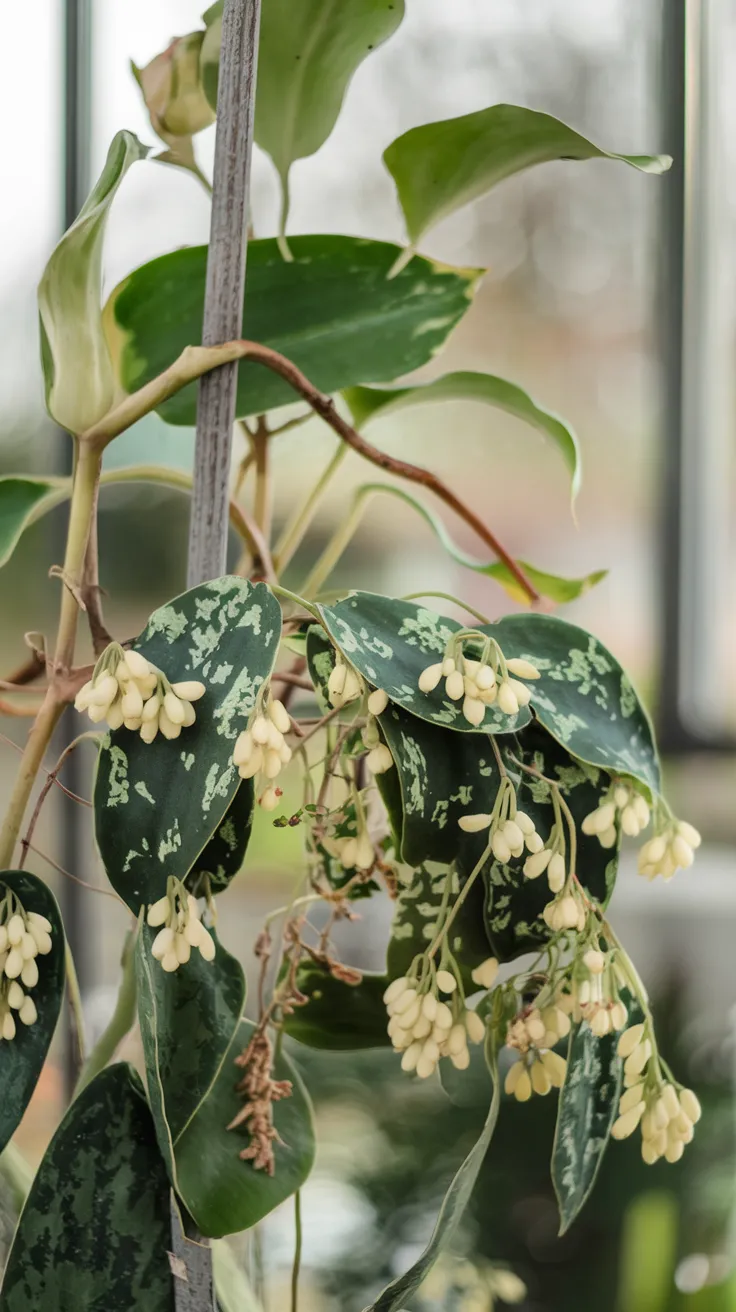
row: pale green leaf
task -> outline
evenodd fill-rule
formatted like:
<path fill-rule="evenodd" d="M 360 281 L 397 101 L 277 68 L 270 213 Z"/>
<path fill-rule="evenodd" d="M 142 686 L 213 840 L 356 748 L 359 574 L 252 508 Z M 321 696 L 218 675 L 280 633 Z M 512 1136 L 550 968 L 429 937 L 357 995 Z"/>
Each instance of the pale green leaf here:
<path fill-rule="evenodd" d="M 663 155 L 624 155 L 606 151 L 551 115 L 519 106 L 500 104 L 455 118 L 429 123 L 409 130 L 389 145 L 382 158 L 395 181 L 412 245 L 416 245 L 423 233 L 459 208 L 487 193 L 495 184 L 535 164 L 561 159 L 580 160 L 603 158 L 622 161 L 643 172 L 659 174 L 669 168 L 672 159 Z"/>
<path fill-rule="evenodd" d="M 131 132 L 121 131 L 113 139 L 103 171 L 74 223 L 63 236 L 48 261 L 38 289 L 41 338 L 47 409 L 55 421 L 74 434 L 83 432 L 105 414 L 113 403 L 115 392 L 114 370 L 102 326 L 101 299 L 102 258 L 105 229 L 111 204 L 122 180 L 131 164 L 144 158 L 148 151 Z"/>
<path fill-rule="evenodd" d="M 493 375 L 471 371 L 456 371 L 427 383 L 391 389 L 360 387 L 346 389 L 344 395 L 356 427 L 360 428 L 376 416 L 387 415 L 422 402 L 461 401 L 474 401 L 492 405 L 535 427 L 555 443 L 571 475 L 571 498 L 574 503 L 580 487 L 582 471 L 579 444 L 575 432 L 560 417 L 540 406 L 518 385 Z"/>
<path fill-rule="evenodd" d="M 265 0 L 262 7 L 255 118 L 255 142 L 270 155 L 279 174 L 284 192 L 283 230 L 288 204 L 288 176 L 293 161 L 316 153 L 332 132 L 351 78 L 365 58 L 392 35 L 403 19 L 405 0 L 298 0 Z M 222 4 L 214 5 L 204 16 L 207 27 L 201 55 L 202 82 L 211 104 L 216 109 L 222 18 Z"/>
<path fill-rule="evenodd" d="M 4 565 L 12 555 L 23 533 L 29 526 L 68 497 L 70 488 L 70 479 L 50 478 L 45 479 L 22 475 L 8 475 L 0 479 L 0 566 Z"/>
<path fill-rule="evenodd" d="M 384 494 L 394 496 L 402 500 L 421 516 L 430 527 L 447 553 L 462 566 L 493 579 L 500 584 L 511 598 L 526 605 L 530 604 L 528 597 L 507 565 L 501 561 L 484 563 L 465 552 L 454 542 L 443 521 L 422 503 L 399 487 L 391 484 L 364 484 L 356 491 L 356 498 L 377 494 Z M 581 578 L 573 579 L 555 575 L 538 569 L 527 562 L 521 560 L 517 562 L 540 595 L 558 604 L 568 603 L 578 598 L 604 579 L 607 574 L 607 570 L 599 570 Z"/>

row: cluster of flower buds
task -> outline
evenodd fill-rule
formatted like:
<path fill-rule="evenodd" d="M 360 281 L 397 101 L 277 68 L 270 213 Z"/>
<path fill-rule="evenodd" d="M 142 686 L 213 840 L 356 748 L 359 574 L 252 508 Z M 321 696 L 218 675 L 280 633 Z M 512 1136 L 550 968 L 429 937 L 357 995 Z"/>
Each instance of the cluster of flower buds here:
<path fill-rule="evenodd" d="M 344 661 L 341 653 L 337 651 L 335 663 L 328 680 L 327 689 L 328 700 L 333 708 L 338 709 L 350 703 L 363 696 L 364 688 L 363 682 L 359 674 Z"/>
<path fill-rule="evenodd" d="M 612 848 L 616 844 L 619 828 L 628 836 L 634 838 L 650 823 L 650 808 L 643 796 L 632 786 L 622 781 L 616 781 L 601 799 L 597 808 L 585 817 L 581 826 L 583 833 L 589 836 L 596 835 L 603 848 Z"/>
<path fill-rule="evenodd" d="M 476 833 L 490 829 L 489 842 L 494 858 L 502 864 L 506 864 L 513 858 L 521 857 L 526 849 L 531 853 L 539 853 L 543 846 L 543 840 L 536 830 L 533 820 L 524 812 L 517 808 L 515 790 L 508 776 L 503 776 L 496 796 L 492 813 L 473 813 L 459 817 L 458 824 L 465 833 Z"/>
<path fill-rule="evenodd" d="M 75 700 L 75 708 L 81 712 L 86 711 L 94 724 L 106 721 L 110 729 L 116 730 L 122 727 L 138 732 L 145 743 L 152 743 L 159 733 L 172 741 L 180 736 L 182 729 L 191 726 L 196 718 L 193 703 L 201 698 L 206 690 L 204 684 L 194 679 L 171 684 L 165 674 L 152 665 L 141 653 L 125 649 L 112 642 L 99 658 L 92 677 L 80 690 Z"/>
<path fill-rule="evenodd" d="M 588 916 L 588 908 L 584 894 L 576 880 L 569 876 L 560 892 L 545 906 L 542 914 L 546 924 L 555 933 L 567 930 L 573 930 L 581 934 L 586 927 Z"/>
<path fill-rule="evenodd" d="M 46 917 L 36 912 L 26 912 L 15 894 L 7 892 L 0 908 L 0 914 L 3 918 L 0 924 L 0 1038 L 11 1041 L 16 1035 L 16 1017 L 28 1027 L 37 1021 L 37 1009 L 34 1001 L 27 991 L 35 987 L 38 982 L 39 974 L 36 957 L 50 953 L 52 947 L 51 938 L 52 925 Z"/>
<path fill-rule="evenodd" d="M 462 715 L 474 728 L 483 724 L 487 706 L 496 705 L 504 714 L 515 716 L 521 707 L 529 704 L 531 693 L 527 686 L 519 680 L 534 680 L 540 677 L 538 669 L 530 661 L 520 658 L 506 659 L 497 642 L 480 631 L 462 630 L 453 635 L 447 646 L 444 659 L 425 668 L 419 676 L 418 684 L 420 691 L 429 695 L 444 678 L 446 696 L 452 701 L 462 701 Z M 465 656 L 463 648 L 465 642 L 473 643 L 473 649 L 481 648 L 480 658 Z"/>
<path fill-rule="evenodd" d="M 281 796 L 281 789 L 275 786 L 275 781 L 283 768 L 292 759 L 292 751 L 284 738 L 292 726 L 288 712 L 281 701 L 272 697 L 266 691 L 250 720 L 247 728 L 241 732 L 235 743 L 232 760 L 241 778 L 250 779 L 261 773 L 265 781 L 263 790 L 258 798 L 260 806 L 267 811 L 275 809 Z"/>
<path fill-rule="evenodd" d="M 368 720 L 361 732 L 362 741 L 368 752 L 366 763 L 374 775 L 384 773 L 393 767 L 393 758 L 389 749 L 381 738 L 376 717 L 380 716 L 385 710 L 388 704 L 388 695 L 383 689 L 375 689 L 367 698 Z"/>
<path fill-rule="evenodd" d="M 395 1050 L 402 1052 L 402 1069 L 425 1079 L 433 1075 L 441 1057 L 448 1057 L 457 1070 L 466 1070 L 470 1062 L 468 1042 L 481 1043 L 485 1036 L 485 1023 L 476 1012 L 467 1008 L 455 974 L 444 967 L 435 972 L 426 970 L 426 959 L 421 955 L 415 959 L 408 975 L 393 981 L 383 995 L 389 1016 L 388 1033 Z M 473 972 L 474 981 L 479 983 L 481 978 L 492 983 L 498 968 L 495 958 L 490 958 Z"/>
<path fill-rule="evenodd" d="M 543 844 L 540 838 L 538 845 L 531 849 L 522 871 L 526 878 L 534 880 L 546 872 L 548 884 L 551 892 L 556 895 L 561 892 L 567 879 L 565 830 L 560 817 L 558 814 L 546 840 Z"/>
<path fill-rule="evenodd" d="M 583 1018 L 597 1037 L 623 1030 L 628 1020 L 628 1011 L 620 997 L 615 967 L 611 955 L 600 950 L 594 943 L 587 948 L 582 957 L 582 970 L 575 979 L 573 990 L 577 1018 Z"/>
<path fill-rule="evenodd" d="M 570 1032 L 570 1020 L 566 1013 L 554 1003 L 543 1009 L 536 1006 L 527 1007 L 509 1023 L 505 1044 L 521 1054 L 507 1072 L 504 1086 L 507 1094 L 514 1096 L 520 1102 L 528 1101 L 533 1092 L 544 1096 L 554 1087 L 562 1087 L 566 1073 L 566 1060 L 552 1050 L 557 1042 Z"/>
<path fill-rule="evenodd" d="M 701 1117 L 700 1103 L 693 1092 L 662 1078 L 658 1060 L 653 1060 L 653 1046 L 644 1022 L 624 1031 L 619 1040 L 618 1053 L 624 1060 L 624 1077 L 625 1091 L 620 1100 L 618 1117 L 611 1129 L 612 1136 L 619 1140 L 627 1138 L 641 1125 L 643 1160 L 650 1166 L 663 1157 L 670 1163 L 677 1162 L 683 1154 L 685 1145 L 692 1141 L 695 1125 Z"/>
<path fill-rule="evenodd" d="M 679 868 L 687 868 L 693 863 L 695 850 L 701 845 L 701 836 L 697 830 L 687 822 L 673 820 L 666 829 L 656 835 L 645 843 L 639 852 L 638 869 L 640 874 L 650 880 L 660 875 L 666 880 L 670 879 Z"/>
<path fill-rule="evenodd" d="M 173 972 L 188 961 L 193 947 L 198 948 L 204 960 L 211 961 L 215 955 L 215 942 L 208 930 L 201 922 L 199 905 L 196 899 L 176 877 L 170 876 L 167 882 L 167 894 L 148 907 L 147 918 L 148 926 L 160 929 L 152 944 L 152 954 L 159 961 L 166 972 Z"/>
<path fill-rule="evenodd" d="M 331 833 L 324 835 L 320 840 L 326 851 L 338 861 L 346 869 L 356 869 L 360 871 L 372 870 L 376 860 L 374 845 L 368 830 L 359 799 L 355 808 L 355 821 L 345 824 L 345 813 L 340 813 L 339 827 L 343 832 L 337 833 L 334 825 Z"/>

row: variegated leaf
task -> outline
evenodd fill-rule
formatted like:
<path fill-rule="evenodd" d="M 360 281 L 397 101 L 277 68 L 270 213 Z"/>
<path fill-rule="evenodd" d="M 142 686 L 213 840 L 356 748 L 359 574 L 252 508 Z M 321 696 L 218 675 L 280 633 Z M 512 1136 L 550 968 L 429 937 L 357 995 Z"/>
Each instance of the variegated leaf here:
<path fill-rule="evenodd" d="M 532 723 L 513 740 L 499 740 L 507 769 L 516 786 L 518 807 L 532 818 L 542 838 L 546 839 L 554 822 L 550 785 L 520 770 L 517 761 L 533 767 L 559 784 L 576 824 L 577 850 L 576 872 L 583 886 L 605 908 L 613 890 L 618 866 L 618 843 L 611 849 L 603 849 L 597 838 L 584 835 L 581 830 L 582 819 L 596 808 L 609 782 L 608 776 L 596 768 L 576 760 L 538 724 Z M 486 888 L 486 928 L 496 956 L 501 960 L 510 960 L 548 940 L 549 931 L 542 917 L 543 908 L 552 897 L 545 874 L 531 881 L 522 874 L 526 855 L 505 864 L 490 859 L 482 872 Z M 482 855 L 488 838 L 485 831 L 478 834 L 461 834 L 457 866 L 466 878 Z"/>
<path fill-rule="evenodd" d="M 136 915 L 142 903 L 162 897 L 170 873 L 183 879 L 195 865 L 227 813 L 241 781 L 231 759 L 234 743 L 254 706 L 258 690 L 270 676 L 280 640 L 281 610 L 269 588 L 227 575 L 193 589 L 155 611 L 135 647 L 174 682 L 193 679 L 205 682 L 207 693 L 196 704 L 197 721 L 172 742 L 159 735 L 152 744 L 145 744 L 137 734 L 123 728 L 109 735 L 101 750 L 95 789 L 96 837 L 110 882 Z M 234 808 L 242 831 L 235 837 L 242 854 L 247 817 Z M 246 812 L 248 792 L 243 797 Z"/>
<path fill-rule="evenodd" d="M 345 657 L 371 685 L 384 689 L 391 700 L 420 718 L 437 725 L 471 733 L 508 733 L 528 723 L 531 717 L 528 710 L 523 709 L 514 717 L 507 716 L 494 707 L 488 707 L 482 726 L 474 727 L 462 716 L 462 704 L 451 700 L 445 694 L 443 681 L 429 696 L 419 691 L 418 680 L 423 668 L 442 660 L 449 640 L 462 626 L 458 623 L 414 602 L 404 601 L 366 592 L 355 592 L 334 605 L 320 607 L 325 626 Z"/>
<path fill-rule="evenodd" d="M 560 1096 L 552 1160 L 552 1178 L 560 1210 L 560 1235 L 565 1233 L 590 1195 L 610 1136 L 610 1129 L 616 1117 L 622 1077 L 622 1062 L 617 1053 L 618 1034 L 597 1038 L 585 1023 L 574 1028 L 570 1038 L 566 1078 Z"/>
<path fill-rule="evenodd" d="M 255 792 L 252 780 L 242 780 L 237 788 L 229 807 L 218 827 L 196 860 L 187 877 L 187 886 L 198 896 L 205 896 L 207 892 L 218 893 L 224 891 L 242 867 L 252 831 Z"/>
<path fill-rule="evenodd" d="M 0 1299 L 0 1312 L 134 1312 L 174 1312 L 173 1279 L 170 1264 L 170 1190 L 165 1165 L 157 1146 L 153 1123 L 139 1077 L 128 1064 L 116 1064 L 99 1074 L 72 1104 L 47 1149 L 22 1212 L 6 1268 Z"/>
<path fill-rule="evenodd" d="M 452 878 L 450 907 L 462 887 L 456 875 L 429 863 L 417 871 L 399 870 L 400 883 L 387 955 L 387 973 L 390 980 L 399 977 L 407 971 L 416 955 L 429 947 L 437 932 L 440 911 L 446 879 Z M 471 971 L 491 954 L 485 927 L 482 882 L 478 880 L 466 898 L 452 924 L 449 934 L 449 946 L 457 960 L 465 986 L 471 988 Z"/>
<path fill-rule="evenodd" d="M 15 1039 L 0 1042 L 0 1152 L 5 1148 L 20 1122 L 37 1084 L 55 1031 L 63 997 L 65 973 L 65 937 L 60 913 L 55 897 L 44 881 L 26 871 L 0 871 L 0 900 L 10 891 L 17 896 L 25 911 L 43 915 L 51 924 L 51 952 L 36 957 L 39 979 L 35 986 L 25 991 L 33 998 L 37 1012 L 37 1021 L 28 1027 L 17 1019 Z"/>

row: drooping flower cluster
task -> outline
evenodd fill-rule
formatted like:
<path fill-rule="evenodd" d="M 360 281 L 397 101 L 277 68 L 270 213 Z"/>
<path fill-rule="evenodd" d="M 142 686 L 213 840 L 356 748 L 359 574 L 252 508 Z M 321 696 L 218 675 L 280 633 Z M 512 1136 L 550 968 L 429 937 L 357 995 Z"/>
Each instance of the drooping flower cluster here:
<path fill-rule="evenodd" d="M 525 849 L 532 853 L 538 853 L 543 846 L 543 841 L 537 832 L 533 820 L 524 812 L 517 808 L 515 788 L 508 776 L 504 775 L 501 780 L 492 813 L 473 813 L 459 817 L 458 824 L 465 833 L 475 833 L 490 830 L 489 845 L 496 860 L 503 864 L 524 854 Z"/>
<path fill-rule="evenodd" d="M 292 726 L 288 711 L 281 701 L 272 697 L 269 689 L 265 689 L 247 726 L 240 734 L 235 744 L 232 759 L 242 779 L 250 779 L 261 773 L 264 781 L 264 787 L 258 798 L 260 806 L 267 811 L 275 810 L 281 796 L 281 789 L 275 786 L 275 781 L 283 768 L 292 759 L 292 751 L 285 738 Z"/>
<path fill-rule="evenodd" d="M 650 807 L 642 795 L 632 786 L 622 781 L 615 781 L 601 799 L 596 809 L 585 817 L 581 826 L 583 833 L 589 836 L 596 835 L 604 848 L 612 848 L 616 844 L 619 827 L 626 836 L 634 838 L 650 823 Z"/>
<path fill-rule="evenodd" d="M 570 874 L 559 893 L 545 906 L 542 914 L 546 924 L 554 932 L 569 931 L 584 932 L 587 923 L 589 907 L 584 892 L 575 878 Z"/>
<path fill-rule="evenodd" d="M 525 862 L 523 869 L 524 876 L 528 879 L 534 880 L 546 872 L 548 884 L 551 892 L 557 894 L 561 892 L 565 884 L 567 876 L 566 856 L 567 844 L 564 825 L 558 807 L 555 811 L 555 820 L 546 841 L 540 841 Z"/>
<path fill-rule="evenodd" d="M 373 842 L 370 836 L 361 810 L 356 813 L 356 822 L 349 826 L 349 832 L 325 834 L 321 839 L 322 847 L 347 870 L 355 869 L 368 872 L 375 864 L 376 856 Z"/>
<path fill-rule="evenodd" d="M 666 828 L 645 843 L 639 852 L 638 865 L 638 872 L 650 881 L 660 875 L 666 880 L 670 879 L 679 868 L 687 868 L 693 863 L 695 850 L 701 845 L 701 835 L 692 825 L 683 821 L 673 820 Z"/>
<path fill-rule="evenodd" d="M 367 697 L 367 708 L 368 716 L 367 721 L 361 732 L 361 736 L 365 747 L 369 749 L 366 758 L 366 763 L 374 775 L 384 773 L 393 767 L 394 763 L 390 750 L 382 740 L 380 734 L 377 719 L 385 710 L 388 704 L 388 694 L 382 689 L 376 689 Z"/>
<path fill-rule="evenodd" d="M 7 890 L 0 907 L 0 1022 L 0 1038 L 9 1041 L 15 1038 L 17 1030 L 16 1019 L 28 1027 L 37 1021 L 37 1008 L 29 992 L 38 984 L 39 974 L 36 957 L 50 953 L 52 946 L 51 938 L 52 926 L 50 921 L 40 913 L 26 911 L 15 894 Z"/>
<path fill-rule="evenodd" d="M 215 955 L 215 942 L 208 930 L 201 922 L 199 905 L 196 899 L 176 877 L 170 876 L 167 882 L 167 894 L 149 906 L 146 919 L 150 927 L 160 929 L 151 946 L 153 956 L 159 961 L 166 972 L 173 972 L 188 961 L 193 947 L 198 948 L 204 960 L 211 961 Z"/>
<path fill-rule="evenodd" d="M 670 1163 L 677 1162 L 683 1154 L 685 1145 L 692 1141 L 695 1125 L 701 1117 L 700 1104 L 695 1094 L 663 1076 L 649 1025 L 645 1021 L 624 1031 L 618 1042 L 618 1053 L 624 1060 L 624 1091 L 619 1104 L 619 1115 L 611 1130 L 612 1137 L 620 1140 L 628 1137 L 641 1127 L 643 1160 L 650 1165 L 663 1157 Z"/>
<path fill-rule="evenodd" d="M 521 1054 L 507 1072 L 504 1086 L 507 1093 L 521 1102 L 528 1101 L 534 1092 L 544 1097 L 554 1087 L 563 1087 L 566 1071 L 566 1060 L 553 1051 L 554 1046 L 570 1032 L 570 1020 L 565 1011 L 554 1003 L 542 1009 L 537 1006 L 525 1007 L 509 1024 L 506 1037 L 506 1045 Z"/>
<path fill-rule="evenodd" d="M 614 954 L 602 950 L 594 937 L 572 968 L 570 990 L 559 996 L 559 1004 L 568 1010 L 576 1022 L 585 1020 L 594 1034 L 598 1037 L 624 1029 L 628 1019 L 628 1013 L 619 991 L 620 978 L 616 968 Z"/>
<path fill-rule="evenodd" d="M 172 740 L 180 736 L 182 729 L 193 724 L 196 717 L 193 704 L 203 696 L 206 690 L 204 684 L 193 679 L 171 684 L 165 674 L 150 663 L 141 653 L 125 649 L 112 642 L 99 659 L 92 677 L 78 692 L 74 707 L 80 712 L 86 711 L 93 723 L 107 722 L 110 729 L 116 730 L 122 727 L 138 732 L 145 743 L 152 743 L 160 731 L 165 738 Z"/>
<path fill-rule="evenodd" d="M 444 967 L 436 971 L 424 955 L 420 954 L 414 961 L 408 974 L 393 981 L 383 995 L 389 1016 L 388 1033 L 395 1050 L 403 1053 L 401 1065 L 403 1070 L 416 1073 L 420 1079 L 429 1078 L 437 1068 L 440 1058 L 447 1057 L 458 1070 L 465 1070 L 471 1061 L 467 1042 L 481 1043 L 485 1036 L 485 1023 L 476 1012 L 466 1007 L 463 992 L 453 971 Z M 498 969 L 498 961 L 490 958 L 473 972 L 473 980 L 482 988 L 491 987 Z"/>
<path fill-rule="evenodd" d="M 515 716 L 521 707 L 528 705 L 531 697 L 530 689 L 519 680 L 534 680 L 540 677 L 538 669 L 528 660 L 520 658 L 505 659 L 498 642 L 479 631 L 461 630 L 452 636 L 447 646 L 443 660 L 426 667 L 419 676 L 418 684 L 420 691 L 426 694 L 433 692 L 444 678 L 445 694 L 452 702 L 462 701 L 462 716 L 476 728 L 483 723 L 487 707 L 495 705 L 507 716 Z M 463 650 L 466 643 L 471 644 L 471 650 L 479 655 L 467 656 Z"/>

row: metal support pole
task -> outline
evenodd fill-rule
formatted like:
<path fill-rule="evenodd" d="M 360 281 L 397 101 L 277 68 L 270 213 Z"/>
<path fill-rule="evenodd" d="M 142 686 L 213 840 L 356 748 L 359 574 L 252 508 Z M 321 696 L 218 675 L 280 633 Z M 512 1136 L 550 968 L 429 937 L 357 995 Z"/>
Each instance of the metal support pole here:
<path fill-rule="evenodd" d="M 203 345 L 215 345 L 241 336 L 247 243 L 247 224 L 261 0 L 225 0 L 222 30 L 212 204 L 202 339 Z M 226 567 L 230 465 L 237 379 L 237 363 L 220 367 L 200 380 L 199 386 L 193 496 L 191 508 L 187 581 L 190 587 L 223 574 Z M 186 1279 L 175 1278 L 176 1312 L 201 1312 L 214 1306 L 211 1250 L 207 1241 L 189 1228 L 185 1237 L 172 1207 L 172 1250 L 186 1272 Z"/>
<path fill-rule="evenodd" d="M 727 441 L 732 409 L 729 323 L 732 287 L 729 237 L 724 235 L 721 92 L 726 18 L 721 0 L 662 0 L 662 79 L 663 148 L 674 157 L 672 170 L 663 178 L 661 195 L 660 340 L 663 370 L 662 447 L 661 454 L 663 485 L 660 567 L 661 622 L 659 725 L 661 747 L 670 752 L 732 748 L 724 732 L 722 709 L 725 670 L 716 668 L 725 649 L 721 625 L 728 516 Z"/>
<path fill-rule="evenodd" d="M 64 34 L 63 231 L 72 225 L 86 198 L 89 188 L 89 132 L 91 120 L 91 23 L 90 0 L 66 0 Z M 84 997 L 93 981 L 93 964 L 90 958 L 85 893 L 79 885 L 63 879 L 59 894 L 67 940 L 74 959 L 81 992 Z M 66 801 L 59 809 L 60 860 L 65 869 L 78 874 L 83 858 L 84 835 L 78 807 Z M 67 1100 L 71 1099 L 78 1072 L 75 1035 L 68 1015 L 64 1061 L 64 1084 Z M 86 787 L 81 756 L 74 751 L 65 764 L 64 781 L 72 791 L 84 795 Z M 68 475 L 72 472 L 73 448 L 68 434 L 61 432 L 58 443 L 58 464 L 61 474 Z M 79 732 L 72 707 L 65 711 L 57 736 L 61 749 Z M 64 539 L 59 537 L 57 550 L 63 550 Z"/>

